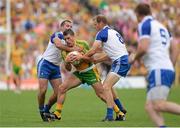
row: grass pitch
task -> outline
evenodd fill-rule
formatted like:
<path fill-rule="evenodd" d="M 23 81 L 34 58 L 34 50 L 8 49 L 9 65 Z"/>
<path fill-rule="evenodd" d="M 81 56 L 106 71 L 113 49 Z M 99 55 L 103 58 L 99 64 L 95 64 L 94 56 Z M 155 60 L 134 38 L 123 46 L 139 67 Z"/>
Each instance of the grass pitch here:
<path fill-rule="evenodd" d="M 134 127 L 145 127 L 145 126 L 149 127 L 154 126 L 147 116 L 144 110 L 145 97 L 146 93 L 145 94 L 145 89 L 125 89 L 117 90 L 120 98 L 127 110 L 126 121 L 118 122 L 117 121 L 111 122 L 101 122 L 102 118 L 104 117 L 106 112 L 106 108 L 105 104 L 96 97 L 94 91 L 91 89 L 77 88 L 70 91 L 67 96 L 62 115 L 62 119 L 60 121 L 50 122 L 51 123 L 42 122 L 39 115 L 37 101 L 37 91 L 24 91 L 20 94 L 16 94 L 11 91 L 0 91 L 0 126 L 6 126 L 21 127 L 19 126 L 32 127 L 34 126 L 39 127 L 127 127 L 125 126 Z M 180 116 L 173 115 L 169 114 L 165 114 L 165 120 L 167 126 L 180 126 Z M 174 101 L 180 103 L 180 87 L 174 87 L 171 91 L 169 98 L 169 100 Z M 51 91 L 50 89 L 46 97 L 50 95 Z"/>

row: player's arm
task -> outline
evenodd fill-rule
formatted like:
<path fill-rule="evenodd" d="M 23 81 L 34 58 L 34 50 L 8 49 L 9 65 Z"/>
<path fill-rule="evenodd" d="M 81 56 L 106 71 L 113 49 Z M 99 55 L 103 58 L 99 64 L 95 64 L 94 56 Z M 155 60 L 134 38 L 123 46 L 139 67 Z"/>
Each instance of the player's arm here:
<path fill-rule="evenodd" d="M 175 66 L 179 52 L 178 46 L 176 42 L 172 39 L 171 38 L 170 47 L 170 58 L 174 66 Z"/>
<path fill-rule="evenodd" d="M 95 57 L 94 62 L 95 64 L 98 63 L 105 61 L 111 61 L 107 54 L 106 53 L 102 53 L 100 57 Z"/>
<path fill-rule="evenodd" d="M 101 47 L 102 49 L 102 43 L 107 41 L 107 37 L 108 35 L 103 33 L 102 31 L 101 31 L 97 33 L 95 39 L 95 40 L 92 46 L 89 51 L 85 54 L 85 56 L 89 56 L 90 57 L 94 55 L 96 52 L 97 54 L 97 52 Z"/>
<path fill-rule="evenodd" d="M 68 61 L 70 62 L 79 61 L 77 60 L 82 60 L 88 63 L 91 62 L 93 62 L 94 61 L 92 57 L 89 57 L 84 55 L 80 53 L 78 54 L 72 54 L 69 56 L 68 57 Z"/>
<path fill-rule="evenodd" d="M 91 48 L 86 54 L 82 55 L 76 55 L 76 58 L 75 56 L 74 60 L 78 60 L 82 59 L 87 62 L 94 62 L 94 60 L 92 56 L 94 55 L 101 45 L 100 43 L 95 41 L 92 47 Z"/>
<path fill-rule="evenodd" d="M 101 48 L 101 43 L 98 42 L 100 41 L 96 41 L 92 44 L 94 45 L 90 48 L 92 49 L 89 49 L 89 46 L 86 42 L 84 46 L 85 46 L 86 52 L 85 54 L 79 54 L 74 56 L 74 60 L 77 61 L 75 60 L 80 60 L 81 59 L 87 62 L 94 62 L 94 60 L 92 56 L 97 52 L 97 49 L 98 51 L 100 46 Z"/>
<path fill-rule="evenodd" d="M 54 41 L 54 43 L 58 49 L 59 47 L 60 50 L 64 50 L 69 52 L 74 51 L 74 49 L 67 46 L 62 42 L 62 40 L 57 37 L 55 37 L 53 41 Z"/>
<path fill-rule="evenodd" d="M 100 42 L 96 40 L 93 44 L 91 48 L 85 55 L 86 56 L 90 57 L 94 55 L 99 48 L 101 47 L 101 43 Z"/>
<path fill-rule="evenodd" d="M 66 52 L 76 51 L 80 51 L 83 50 L 77 47 L 72 47 L 72 48 L 65 45 L 64 37 L 62 33 L 54 33 L 51 37 L 51 42 L 55 44 L 55 45 L 58 49 L 68 51 Z"/>
<path fill-rule="evenodd" d="M 150 43 L 151 27 L 150 21 L 149 23 L 145 23 L 140 26 L 138 26 L 139 41 L 138 44 L 137 52 L 135 53 L 130 54 L 129 59 L 129 63 L 132 63 L 136 60 L 140 59 L 147 51 L 149 47 Z"/>
<path fill-rule="evenodd" d="M 135 53 L 130 54 L 129 61 L 131 63 L 132 63 L 136 60 L 140 59 L 147 51 L 149 47 L 150 41 L 150 39 L 148 38 L 144 38 L 140 39 L 140 40 L 138 44 L 137 52 Z"/>

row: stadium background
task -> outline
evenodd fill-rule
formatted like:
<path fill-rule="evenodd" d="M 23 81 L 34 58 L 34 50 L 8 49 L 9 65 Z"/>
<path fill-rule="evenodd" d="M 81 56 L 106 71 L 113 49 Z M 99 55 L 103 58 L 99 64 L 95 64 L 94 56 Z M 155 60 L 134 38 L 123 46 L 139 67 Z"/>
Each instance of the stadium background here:
<path fill-rule="evenodd" d="M 24 52 L 22 67 L 23 69 L 22 74 L 22 78 L 29 81 L 28 79 L 36 79 L 36 63 L 37 59 L 43 52 L 47 46 L 49 37 L 53 32 L 58 31 L 58 21 L 66 18 L 74 20 L 74 27 L 73 27 L 77 34 L 78 39 L 84 39 L 88 41 L 91 45 L 94 39 L 95 31 L 92 27 L 90 23 L 92 17 L 96 14 L 100 13 L 105 14 L 108 18 L 110 25 L 120 32 L 123 36 L 125 40 L 127 47 L 131 49 L 135 49 L 137 45 L 137 32 L 136 30 L 137 24 L 135 15 L 133 11 L 134 8 L 138 2 L 151 2 L 153 15 L 155 17 L 166 26 L 167 26 L 170 31 L 174 37 L 176 42 L 180 45 L 180 1 L 176 0 L 156 0 L 152 1 L 144 0 L 126 0 L 128 1 L 120 0 L 11 0 L 11 23 L 12 29 L 10 46 L 12 48 L 14 44 L 19 42 Z M 6 29 L 6 0 L 0 0 L 0 54 L 0 60 L 6 60 L 6 35 L 1 33 Z M 128 75 L 133 76 L 141 76 L 146 74 L 146 70 L 141 62 L 133 64 L 130 74 Z M 6 77 L 6 72 L 5 61 L 0 61 L 0 79 L 5 81 Z M 179 76 L 180 72 L 180 56 L 176 65 L 176 85 L 178 85 L 180 78 Z"/>
<path fill-rule="evenodd" d="M 22 64 L 23 71 L 21 72 L 23 81 L 23 89 L 37 89 L 36 65 L 38 58 L 43 52 L 48 44 L 48 40 L 50 36 L 53 32 L 58 31 L 58 21 L 64 19 L 68 18 L 73 20 L 74 24 L 73 28 L 76 32 L 78 39 L 84 39 L 88 41 L 91 46 L 95 36 L 95 31 L 92 27 L 90 22 L 92 17 L 96 14 L 100 13 L 105 14 L 108 18 L 110 25 L 122 34 L 125 40 L 127 47 L 130 49 L 136 50 L 137 42 L 137 30 L 136 32 L 137 23 L 135 15 L 133 11 L 134 7 L 140 2 L 146 2 L 151 3 L 152 8 L 153 16 L 165 25 L 169 29 L 178 45 L 180 49 L 180 0 L 11 0 L 11 25 L 12 29 L 11 36 L 10 47 L 12 48 L 15 43 L 19 43 L 24 51 L 23 63 Z M 7 55 L 6 56 L 7 51 L 6 34 L 6 17 L 7 19 L 6 10 L 6 0 L 0 0 L 0 67 L 0 88 L 2 85 L 6 86 L 6 80 L 7 76 L 6 65 L 7 63 L 5 62 Z M 131 71 L 128 75 L 134 77 L 144 76 L 147 72 L 142 62 L 136 62 L 132 67 Z M 180 84 L 180 54 L 178 60 L 176 64 L 176 79 L 174 85 L 179 86 Z M 4 94 L 0 92 L 2 97 Z M 13 89 L 14 84 L 11 84 Z"/>

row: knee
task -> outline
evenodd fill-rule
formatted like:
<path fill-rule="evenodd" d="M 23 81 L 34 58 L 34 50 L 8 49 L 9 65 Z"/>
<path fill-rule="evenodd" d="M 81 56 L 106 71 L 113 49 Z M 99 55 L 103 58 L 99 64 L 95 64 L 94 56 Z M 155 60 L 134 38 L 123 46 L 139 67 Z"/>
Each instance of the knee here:
<path fill-rule="evenodd" d="M 61 94 L 66 93 L 67 89 L 67 87 L 63 85 L 59 86 L 59 92 L 57 92 Z"/>
<path fill-rule="evenodd" d="M 164 101 L 159 101 L 154 103 L 154 107 L 156 111 L 163 111 L 164 110 L 166 106 Z"/>
<path fill-rule="evenodd" d="M 54 91 L 53 96 L 56 97 L 57 97 L 58 93 L 58 91 Z"/>
<path fill-rule="evenodd" d="M 96 94 L 101 100 L 105 100 L 105 97 L 103 92 L 105 92 L 103 90 L 101 91 L 96 92 Z"/>
<path fill-rule="evenodd" d="M 104 85 L 103 86 L 104 91 L 108 91 L 111 90 L 111 87 L 110 87 L 106 84 Z"/>

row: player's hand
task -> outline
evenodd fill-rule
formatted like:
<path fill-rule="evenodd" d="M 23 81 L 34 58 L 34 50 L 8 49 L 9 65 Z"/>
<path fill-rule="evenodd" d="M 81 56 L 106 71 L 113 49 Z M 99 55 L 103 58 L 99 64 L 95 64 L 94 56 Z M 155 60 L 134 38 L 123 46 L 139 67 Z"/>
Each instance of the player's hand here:
<path fill-rule="evenodd" d="M 74 57 L 76 56 L 72 54 L 68 56 L 67 56 L 65 60 L 66 62 L 70 63 L 74 62 L 76 57 Z"/>
<path fill-rule="evenodd" d="M 130 64 L 134 63 L 136 54 L 132 53 L 129 55 L 129 62 Z"/>
<path fill-rule="evenodd" d="M 83 55 L 81 54 L 76 54 L 78 55 L 73 55 L 73 61 L 77 61 L 83 58 Z"/>
<path fill-rule="evenodd" d="M 73 51 L 77 51 L 80 52 L 84 49 L 82 47 L 74 46 L 73 49 Z"/>
<path fill-rule="evenodd" d="M 93 57 L 89 58 L 92 60 L 89 60 L 95 64 L 99 63 L 98 62 L 98 60 Z"/>

